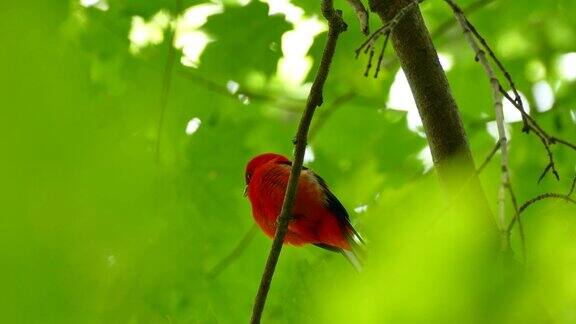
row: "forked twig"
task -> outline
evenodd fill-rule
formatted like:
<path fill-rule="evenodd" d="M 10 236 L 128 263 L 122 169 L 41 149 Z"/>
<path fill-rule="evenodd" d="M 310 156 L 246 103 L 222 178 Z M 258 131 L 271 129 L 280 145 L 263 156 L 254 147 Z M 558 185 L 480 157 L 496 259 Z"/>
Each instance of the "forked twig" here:
<path fill-rule="evenodd" d="M 413 1 L 407 4 L 397 12 L 393 19 L 385 24 L 373 33 L 355 50 L 356 57 L 357 59 L 362 51 L 366 54 L 369 53 L 367 66 L 365 71 L 364 76 L 368 76 L 371 69 L 375 51 L 375 42 L 382 37 L 384 37 L 384 42 L 379 54 L 374 78 L 378 78 L 377 77 L 381 68 L 385 50 L 391 34 L 396 26 L 410 9 L 422 2 L 423 0 L 418 1 Z"/>
<path fill-rule="evenodd" d="M 257 226 L 254 224 L 246 233 L 243 237 L 229 254 L 218 262 L 207 274 L 208 278 L 212 279 L 217 277 L 223 271 L 236 259 L 241 255 L 248 245 L 252 240 L 257 232 Z"/>

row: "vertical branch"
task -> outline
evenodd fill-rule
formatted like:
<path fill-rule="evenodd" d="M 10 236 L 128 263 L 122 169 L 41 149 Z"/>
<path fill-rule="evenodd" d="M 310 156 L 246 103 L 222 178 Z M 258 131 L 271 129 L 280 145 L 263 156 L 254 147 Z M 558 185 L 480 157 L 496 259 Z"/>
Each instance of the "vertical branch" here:
<path fill-rule="evenodd" d="M 432 154 L 436 171 L 443 187 L 451 198 L 459 198 L 459 206 L 464 209 L 476 211 L 481 217 L 478 221 L 480 235 L 491 241 L 495 239 L 497 234 L 494 227 L 492 214 L 478 177 L 458 108 L 452 94 L 445 74 L 440 64 L 437 53 L 418 6 L 419 1 L 409 0 L 369 0 L 370 9 L 379 16 L 385 26 L 395 20 L 398 14 L 405 10 L 405 14 L 398 21 L 391 32 L 390 39 L 408 81 L 420 115 Z"/>
<path fill-rule="evenodd" d="M 476 56 L 476 60 L 480 63 L 489 79 L 492 90 L 492 97 L 496 120 L 501 154 L 501 179 L 498 194 L 498 224 L 500 229 L 501 237 L 502 250 L 506 252 L 509 248 L 509 241 L 506 229 L 506 206 L 505 202 L 507 190 L 512 191 L 510 184 L 509 164 L 508 141 L 506 134 L 506 128 L 503 111 L 502 96 L 500 92 L 500 84 L 495 73 L 486 56 L 484 50 L 482 50 L 471 32 L 470 25 L 466 19 L 462 10 L 457 6 L 453 0 L 446 0 L 453 10 L 456 18 L 464 33 L 465 37 Z"/>
<path fill-rule="evenodd" d="M 320 65 L 311 88 L 306 105 L 305 109 L 302 115 L 294 142 L 295 146 L 295 153 L 281 212 L 277 220 L 277 227 L 275 235 L 266 263 L 257 295 L 254 303 L 251 320 L 252 324 L 260 323 L 261 318 L 274 272 L 281 250 L 284 239 L 287 232 L 289 222 L 292 216 L 291 214 L 295 199 L 298 180 L 303 164 L 304 154 L 307 142 L 307 136 L 311 121 L 316 108 L 322 104 L 323 100 L 323 87 L 328 75 L 331 62 L 334 55 L 338 36 L 346 30 L 347 26 L 343 20 L 341 11 L 333 9 L 333 0 L 323 0 L 321 4 L 322 13 L 329 26 L 327 39 L 321 59 Z"/>

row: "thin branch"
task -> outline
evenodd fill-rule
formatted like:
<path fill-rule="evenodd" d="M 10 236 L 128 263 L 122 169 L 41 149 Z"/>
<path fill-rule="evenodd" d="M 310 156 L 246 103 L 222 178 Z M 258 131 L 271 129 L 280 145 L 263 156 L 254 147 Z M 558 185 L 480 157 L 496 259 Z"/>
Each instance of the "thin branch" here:
<path fill-rule="evenodd" d="M 551 147 L 552 144 L 559 143 L 563 144 L 575 150 L 576 150 L 576 146 L 568 142 L 551 136 L 547 134 L 531 116 L 527 114 L 517 102 L 510 97 L 504 89 L 500 86 L 500 91 L 507 100 L 520 112 L 527 122 L 528 127 L 532 130 L 541 141 L 546 151 L 548 158 L 549 162 L 538 179 L 538 183 L 544 178 L 547 173 L 551 170 L 557 180 L 559 180 L 559 174 L 557 171 Z"/>
<path fill-rule="evenodd" d="M 208 273 L 207 275 L 209 279 L 213 279 L 217 277 L 224 270 L 238 258 L 246 248 L 252 240 L 257 232 L 257 228 L 256 224 L 253 224 L 243 237 L 229 254 L 218 262 Z"/>
<path fill-rule="evenodd" d="M 485 7 L 496 0 L 479 0 L 469 4 L 461 10 L 468 16 Z M 456 21 L 452 19 L 449 19 L 438 25 L 435 29 L 431 34 L 432 38 L 435 38 L 445 33 L 454 25 Z"/>
<path fill-rule="evenodd" d="M 553 144 L 555 143 L 559 143 L 564 145 L 574 150 L 576 150 L 576 145 L 565 140 L 557 138 L 557 137 L 552 136 L 548 138 Z"/>
<path fill-rule="evenodd" d="M 475 39 L 479 41 L 492 59 L 496 64 L 499 69 L 503 74 L 507 81 L 515 96 L 514 100 L 518 105 L 523 112 L 525 112 L 524 106 L 521 98 L 513 80 L 510 74 L 495 54 L 484 38 L 480 34 L 473 25 L 466 17 L 462 9 L 452 0 L 445 0 L 451 7 L 456 15 L 460 17 L 459 22 L 462 26 L 462 24 L 466 25 L 466 29 L 473 34 Z M 530 128 L 529 127 L 524 113 L 522 116 L 524 124 L 523 131 L 528 132 Z"/>
<path fill-rule="evenodd" d="M 519 218 L 518 220 L 518 227 L 521 245 L 522 255 L 523 260 L 524 264 L 526 264 L 527 258 L 527 253 L 525 235 L 523 224 Z M 514 210 L 514 215 L 518 215 L 519 211 L 519 209 L 517 199 L 513 190 L 512 189 L 511 184 L 509 184 L 507 188 L 509 192 L 509 194 Z M 507 236 L 507 240 L 510 240 L 509 239 L 511 232 L 510 232 L 507 227 L 506 231 Z"/>
<path fill-rule="evenodd" d="M 356 58 L 358 58 L 361 52 L 369 53 L 368 61 L 364 76 L 368 76 L 369 72 L 371 68 L 375 50 L 375 43 L 380 37 L 384 37 L 384 43 L 379 55 L 376 70 L 374 76 L 376 79 L 381 68 L 385 49 L 387 45 L 390 36 L 396 26 L 408 11 L 419 3 L 423 2 L 423 0 L 416 0 L 411 2 L 410 2 L 400 9 L 392 19 L 377 30 L 371 35 L 355 50 Z"/>
<path fill-rule="evenodd" d="M 524 232 L 520 217 L 521 212 L 532 204 L 540 200 L 548 198 L 559 198 L 572 201 L 569 195 L 573 192 L 574 182 L 569 194 L 565 195 L 549 193 L 538 196 L 519 207 L 510 181 L 508 147 L 505 129 L 506 126 L 503 113 L 502 96 L 516 107 L 521 113 L 524 127 L 523 131 L 527 133 L 532 130 L 541 141 L 546 150 L 549 162 L 539 178 L 539 183 L 550 170 L 559 181 L 559 175 L 556 168 L 552 151 L 550 146 L 558 142 L 576 150 L 576 146 L 566 141 L 557 139 L 548 135 L 524 109 L 522 100 L 511 76 L 484 39 L 466 17 L 463 11 L 454 0 L 444 0 L 452 9 L 457 20 L 464 32 L 465 37 L 476 55 L 476 59 L 482 66 L 490 80 L 499 138 L 500 149 L 502 153 L 501 166 L 501 178 L 498 197 L 498 217 L 503 247 L 503 250 L 508 250 L 510 245 L 509 237 L 514 223 L 518 221 L 524 260 L 526 260 L 526 246 Z M 515 96 L 514 99 L 505 91 L 497 77 L 486 55 L 486 50 L 508 82 Z M 509 226 L 504 225 L 506 221 L 505 212 L 505 202 L 506 190 L 509 193 L 515 212 Z"/>
<path fill-rule="evenodd" d="M 322 104 L 323 100 L 323 87 L 328 75 L 331 63 L 334 55 L 338 37 L 347 27 L 342 18 L 342 11 L 333 9 L 333 0 L 323 0 L 321 4 L 322 13 L 329 26 L 328 35 L 318 70 L 311 88 L 306 105 L 299 124 L 295 140 L 295 153 L 281 212 L 277 220 L 277 227 L 274 239 L 267 260 L 253 308 L 251 320 L 251 324 L 256 324 L 260 323 L 261 318 L 275 269 L 282 247 L 284 239 L 288 229 L 289 222 L 292 216 L 291 212 L 295 201 L 296 189 L 303 163 L 304 154 L 307 143 L 307 136 L 309 127 L 316 108 Z"/>
<path fill-rule="evenodd" d="M 519 215 L 530 206 L 539 201 L 550 198 L 554 198 L 564 200 L 571 203 L 576 204 L 576 200 L 573 199 L 567 195 L 558 193 L 544 193 L 525 202 L 519 209 Z"/>
<path fill-rule="evenodd" d="M 555 193 L 545 193 L 537 196 L 527 201 L 518 208 L 518 211 L 514 218 L 511 221 L 508 227 L 508 232 L 512 232 L 511 231 L 517 221 L 520 225 L 520 219 L 521 215 L 527 208 L 536 203 L 543 200 L 548 199 L 559 199 L 564 200 L 571 203 L 576 204 L 576 200 L 571 197 L 576 187 L 576 177 L 574 177 L 570 189 L 567 194 Z"/>
<path fill-rule="evenodd" d="M 390 33 L 387 33 L 384 39 L 384 43 L 380 52 L 377 63 L 376 70 L 374 76 L 376 79 L 382 66 L 382 62 L 384 57 L 385 50 L 390 37 Z"/>
<path fill-rule="evenodd" d="M 493 95 L 498 91 L 507 100 L 521 113 L 523 122 L 523 131 L 527 133 L 532 130 L 541 141 L 546 151 L 549 161 L 538 180 L 539 183 L 546 175 L 551 170 L 558 181 L 560 177 L 556 167 L 553 153 L 551 149 L 551 144 L 560 143 L 576 150 L 576 145 L 549 135 L 540 126 L 525 110 L 520 95 L 510 74 L 481 35 L 465 16 L 462 9 L 456 4 L 454 0 L 444 0 L 452 9 L 459 23 L 466 32 L 466 39 L 474 41 L 475 45 L 476 59 L 481 61 L 483 66 L 488 66 L 492 69 L 486 58 L 485 50 L 506 79 L 516 98 L 513 98 L 509 95 L 496 77 L 493 71 L 490 77 L 493 87 Z M 475 41 L 477 40 L 482 45 L 481 49 Z M 499 134 L 502 129 L 499 124 L 498 128 Z M 497 121 L 499 119 L 497 114 Z"/>
<path fill-rule="evenodd" d="M 500 141 L 497 141 L 497 142 L 489 154 L 479 168 L 478 167 L 476 173 L 479 174 L 483 171 L 483 170 L 489 163 L 498 150 L 500 149 L 501 145 Z"/>
<path fill-rule="evenodd" d="M 510 96 L 504 88 L 503 86 L 500 86 L 500 91 L 503 96 L 521 113 L 522 117 L 526 119 L 528 122 L 528 126 L 532 128 L 532 131 L 536 131 L 544 135 L 545 136 L 547 136 L 546 133 L 537 123 L 524 109 L 517 101 Z"/>
<path fill-rule="evenodd" d="M 489 163 L 498 150 L 499 152 L 501 145 L 499 140 L 493 148 L 482 164 L 477 170 L 476 173 L 479 175 Z M 518 222 L 519 226 L 518 225 L 519 230 L 522 248 L 522 253 L 525 264 L 526 262 L 526 248 L 524 231 L 522 223 L 519 218 Z M 514 215 L 518 215 L 518 206 L 517 199 L 513 190 L 510 182 L 506 187 L 509 193 L 510 198 L 514 209 Z M 506 230 L 506 241 L 508 241 L 510 233 Z"/>
<path fill-rule="evenodd" d="M 438 26 L 435 30 L 431 32 L 431 38 L 435 39 L 443 35 L 448 31 L 451 26 L 455 24 L 455 20 L 451 19 L 448 19 Z M 492 2 L 496 0 L 479 0 L 476 2 L 472 3 L 462 10 L 468 15 L 470 15 L 485 7 Z M 384 61 L 382 65 L 384 69 L 391 69 L 396 62 L 397 62 L 396 57 L 391 57 L 391 58 L 383 60 Z"/>
<path fill-rule="evenodd" d="M 347 0 L 348 3 L 352 8 L 355 12 L 360 25 L 361 31 L 364 35 L 368 35 L 369 33 L 369 16 L 368 12 L 365 7 L 361 1 L 362 0 Z"/>
<path fill-rule="evenodd" d="M 208 277 L 211 279 L 216 277 L 232 264 L 244 251 L 249 244 L 253 239 L 255 235 L 257 227 L 254 224 L 246 233 L 230 253 L 219 261 L 208 273 Z M 347 102 L 354 98 L 356 95 L 354 92 L 350 91 L 338 97 L 333 101 L 324 109 L 321 111 L 315 119 L 315 123 L 312 124 L 310 128 L 308 137 L 311 142 L 314 139 L 321 128 L 325 125 L 327 120 L 331 117 L 336 110 Z"/>
<path fill-rule="evenodd" d="M 507 188 L 511 192 L 509 168 L 508 141 L 506 134 L 502 100 L 500 92 L 500 84 L 493 69 L 484 52 L 480 47 L 471 31 L 471 26 L 467 21 L 463 13 L 453 0 L 446 0 L 453 9 L 455 15 L 464 33 L 465 37 L 476 56 L 476 60 L 481 64 L 490 82 L 492 90 L 492 98 L 495 112 L 501 155 L 501 179 L 498 194 L 498 221 L 500 229 L 503 232 L 506 226 L 506 219 L 505 215 L 506 207 L 505 201 Z M 503 241 L 506 245 L 502 248 L 506 251 L 509 246 L 507 236 Z"/>

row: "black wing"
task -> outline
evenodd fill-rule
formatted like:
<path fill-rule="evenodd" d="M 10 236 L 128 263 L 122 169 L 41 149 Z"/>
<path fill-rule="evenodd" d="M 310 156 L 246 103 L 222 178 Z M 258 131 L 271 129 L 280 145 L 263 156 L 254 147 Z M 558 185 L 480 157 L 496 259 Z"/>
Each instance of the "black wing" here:
<path fill-rule="evenodd" d="M 314 176 L 318 182 L 321 186 L 325 195 L 326 195 L 326 200 L 327 206 L 338 218 L 342 222 L 349 225 L 349 216 L 347 210 L 330 190 L 327 185 L 324 179 L 323 179 L 318 175 L 311 171 Z"/>
<path fill-rule="evenodd" d="M 326 196 L 326 200 L 327 206 L 334 214 L 338 219 L 341 226 L 342 226 L 345 234 L 347 232 L 349 241 L 354 242 L 354 236 L 363 243 L 362 239 L 358 232 L 354 228 L 351 224 L 348 212 L 342 204 L 332 192 L 331 192 L 326 183 L 320 176 L 311 171 L 314 176 L 317 180 L 321 186 Z"/>
<path fill-rule="evenodd" d="M 323 191 L 326 196 L 326 200 L 327 208 L 332 211 L 337 218 L 344 232 L 356 237 L 362 241 L 361 237 L 357 231 L 351 226 L 349 215 L 347 211 L 340 201 L 337 198 L 330 190 L 325 180 L 315 173 L 307 168 L 303 166 L 302 170 L 306 170 L 310 172 L 315 178 L 321 186 Z M 280 164 L 292 166 L 292 161 L 283 161 L 278 163 Z M 322 245 L 314 244 L 320 247 L 330 250 L 334 250 Z M 353 241 L 353 237 L 349 237 L 350 240 Z"/>

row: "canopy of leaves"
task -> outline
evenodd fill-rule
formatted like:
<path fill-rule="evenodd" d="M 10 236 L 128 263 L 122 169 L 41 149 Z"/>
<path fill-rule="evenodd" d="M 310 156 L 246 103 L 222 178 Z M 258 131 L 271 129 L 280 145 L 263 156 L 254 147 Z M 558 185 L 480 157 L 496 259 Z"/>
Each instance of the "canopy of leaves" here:
<path fill-rule="evenodd" d="M 291 155 L 296 125 L 326 37 L 315 0 L 296 0 L 276 14 L 280 1 L 207 2 L 198 0 L 78 0 L 60 1 L 0 1 L 1 74 L 0 199 L 0 309 L 4 323 L 247 323 L 271 241 L 258 231 L 224 268 L 213 269 L 232 252 L 253 225 L 249 203 L 242 197 L 245 164 L 253 155 L 270 151 Z M 496 266 L 474 227 L 475 214 L 455 215 L 444 199 L 433 170 L 425 167 L 426 140 L 409 110 L 410 105 L 389 107 L 396 92 L 390 91 L 399 68 L 392 49 L 388 48 L 379 78 L 365 77 L 366 56 L 354 60 L 354 51 L 363 41 L 355 16 L 344 1 L 337 2 L 350 28 L 340 39 L 324 95 L 325 104 L 319 108 L 312 126 L 309 167 L 320 173 L 350 212 L 354 224 L 368 241 L 366 272 L 357 275 L 341 256 L 313 247 L 283 249 L 264 315 L 265 323 L 489 323 L 575 322 L 576 286 L 576 207 L 561 201 L 544 201 L 523 213 L 527 249 L 525 268 L 517 229 L 512 234 L 515 264 Z M 462 7 L 473 6 L 468 16 L 497 52 L 528 101 L 532 114 L 548 132 L 576 143 L 576 1 L 461 0 Z M 477 166 L 496 144 L 486 125 L 494 120 L 488 81 L 443 1 L 426 1 L 420 6 L 439 52 L 452 63 L 446 69 L 452 92 L 458 103 Z M 576 152 L 554 145 L 561 180 L 548 176 L 540 183 L 536 182 L 547 162 L 547 155 L 537 137 L 521 133 L 521 122 L 510 122 L 512 185 L 521 203 L 543 192 L 567 192 L 575 173 Z M 500 168 L 498 154 L 481 175 L 487 198 L 495 211 Z M 186 17 L 183 12 L 209 5 L 214 9 L 209 18 L 198 10 Z M 541 103 L 544 90 L 554 99 L 550 109 Z M 187 22 L 189 27 L 180 37 L 172 32 Z M 377 29 L 380 21 L 371 16 L 371 29 Z"/>

